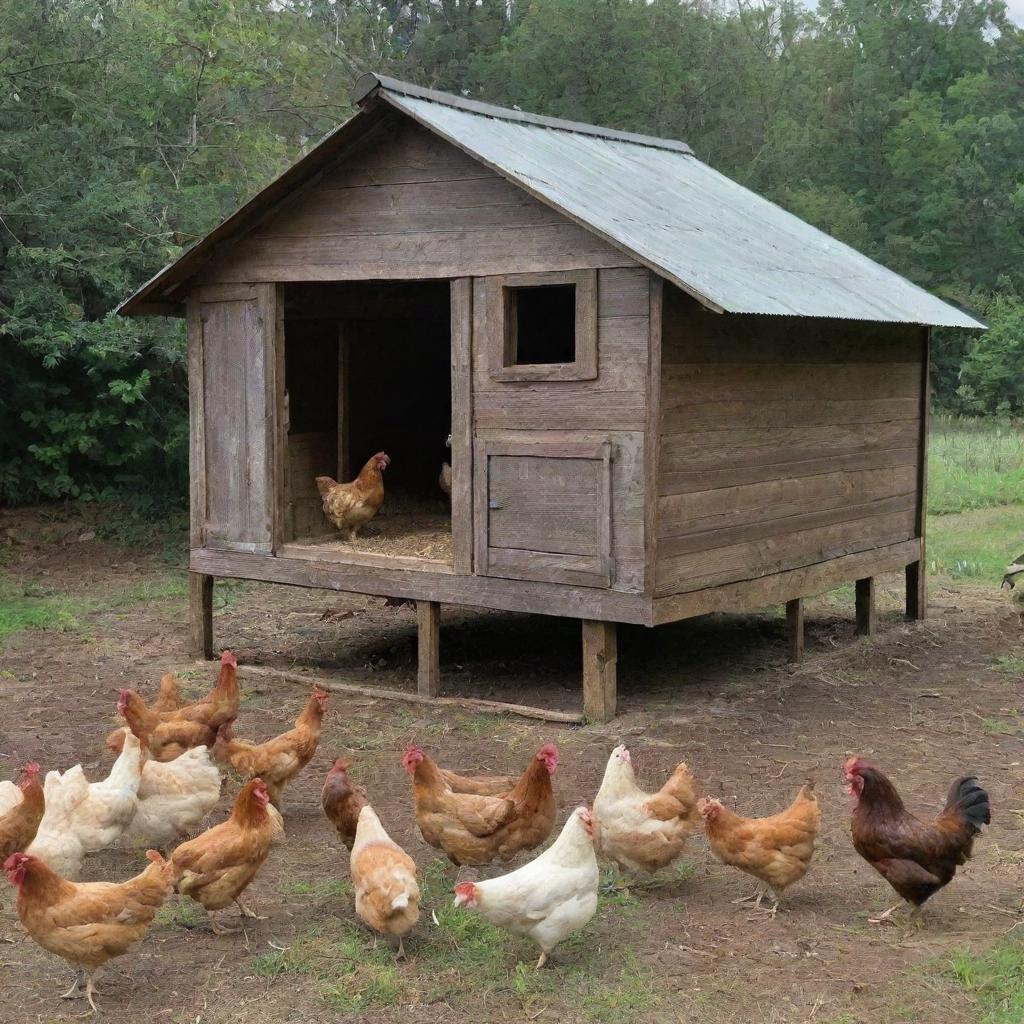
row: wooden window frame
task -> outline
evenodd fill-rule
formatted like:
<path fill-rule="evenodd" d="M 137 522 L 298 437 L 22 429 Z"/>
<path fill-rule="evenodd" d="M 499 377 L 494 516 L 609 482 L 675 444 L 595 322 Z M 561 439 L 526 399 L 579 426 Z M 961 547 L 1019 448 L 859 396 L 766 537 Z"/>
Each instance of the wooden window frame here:
<path fill-rule="evenodd" d="M 614 581 L 614 558 L 612 548 L 612 473 L 613 447 L 610 441 L 594 442 L 557 441 L 529 442 L 477 439 L 474 464 L 475 489 L 474 502 L 476 549 L 476 572 L 481 575 L 511 579 L 568 584 L 608 589 Z M 495 456 L 526 456 L 595 461 L 601 464 L 596 505 L 598 516 L 598 554 L 592 556 L 490 547 L 489 512 L 490 480 L 490 459 Z M 500 551 L 506 564 L 502 566 L 494 565 L 493 551 Z"/>
<path fill-rule="evenodd" d="M 583 270 L 503 275 L 487 278 L 488 287 L 490 376 L 494 381 L 511 382 L 579 381 L 596 379 L 598 375 L 597 342 L 597 271 L 592 269 Z M 512 303 L 512 289 L 543 286 L 570 285 L 575 287 L 575 358 L 573 362 L 514 365 L 515 329 L 515 310 Z"/>

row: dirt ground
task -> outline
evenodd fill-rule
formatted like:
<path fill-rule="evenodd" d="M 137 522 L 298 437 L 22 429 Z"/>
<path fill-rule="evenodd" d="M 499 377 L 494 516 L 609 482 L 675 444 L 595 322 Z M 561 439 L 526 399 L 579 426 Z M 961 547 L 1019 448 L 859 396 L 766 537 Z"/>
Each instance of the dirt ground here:
<path fill-rule="evenodd" d="M 273 851 L 249 893 L 265 919 L 235 936 L 212 937 L 193 905 L 173 899 L 143 943 L 109 967 L 101 988 L 104 1020 L 177 1024 L 357 1020 L 372 1022 L 639 1021 L 871 1024 L 979 1021 L 978 1011 L 947 973 L 953 950 L 985 950 L 1020 922 L 1024 826 L 1021 791 L 1020 669 L 1024 655 L 1019 607 L 996 591 L 933 581 L 929 620 L 907 625 L 900 616 L 901 579 L 881 579 L 879 628 L 874 638 L 853 638 L 852 587 L 809 603 L 807 660 L 795 670 L 785 664 L 783 620 L 777 609 L 756 615 L 709 617 L 651 631 L 624 627 L 620 633 L 620 717 L 608 726 L 572 727 L 334 694 L 320 751 L 285 801 L 287 842 Z M 563 759 L 555 780 L 561 818 L 596 791 L 609 751 L 619 739 L 629 744 L 642 780 L 654 786 L 683 757 L 708 791 L 748 814 L 773 813 L 808 779 L 815 779 L 825 815 L 816 862 L 773 921 L 731 902 L 752 890 L 752 880 L 717 863 L 699 836 L 682 867 L 636 885 L 605 871 L 598 915 L 580 935 L 557 950 L 548 969 L 533 972 L 534 949 L 448 907 L 455 875 L 417 833 L 400 751 L 414 740 L 448 766 L 491 772 L 516 772 L 542 742 L 557 741 Z M 102 746 L 121 686 L 152 692 L 162 672 L 176 669 L 194 694 L 211 685 L 216 667 L 189 662 L 180 537 L 108 541 L 95 511 L 71 509 L 0 514 L 0 538 L 8 537 L 1 573 L 28 592 L 66 598 L 73 622 L 63 630 L 17 632 L 0 651 L 0 777 L 11 778 L 26 757 L 62 769 L 80 761 L 94 780 L 110 765 Z M 414 612 L 379 600 L 253 584 L 219 583 L 215 600 L 215 644 L 235 650 L 241 663 L 329 673 L 340 679 L 397 689 L 414 689 Z M 924 928 L 872 926 L 866 919 L 897 900 L 851 849 L 840 767 L 851 752 L 870 758 L 891 775 L 912 807 L 934 812 L 956 774 L 975 772 L 989 791 L 996 814 L 969 865 L 929 904 Z M 579 708 L 579 627 L 572 621 L 445 608 L 442 619 L 442 671 L 446 692 L 566 709 Z M 345 752 L 392 835 L 415 858 L 426 879 L 422 916 L 402 963 L 355 924 L 345 851 L 319 812 L 319 791 L 329 763 Z M 70 1021 L 86 1007 L 57 999 L 71 980 L 68 966 L 33 945 L 17 923 L 12 889 L 0 891 L 0 1022 Z M 249 679 L 236 732 L 263 739 L 286 729 L 308 696 L 304 686 Z M 141 869 L 139 852 L 118 847 L 87 859 L 86 878 L 120 880 Z M 238 783 L 231 778 L 211 821 L 223 820 Z"/>

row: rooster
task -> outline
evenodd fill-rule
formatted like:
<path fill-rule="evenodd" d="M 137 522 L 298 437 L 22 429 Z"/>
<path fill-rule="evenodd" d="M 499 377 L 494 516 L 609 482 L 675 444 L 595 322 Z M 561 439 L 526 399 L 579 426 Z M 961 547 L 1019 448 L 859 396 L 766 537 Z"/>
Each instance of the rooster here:
<path fill-rule="evenodd" d="M 322 499 L 324 514 L 337 530 L 346 534 L 349 542 L 355 541 L 358 531 L 376 516 L 383 504 L 385 495 L 382 472 L 390 466 L 390 457 L 384 452 L 378 452 L 368 460 L 354 481 L 347 483 L 340 483 L 327 476 L 316 476 L 315 482 Z"/>
<path fill-rule="evenodd" d="M 84 979 L 85 995 L 94 1013 L 98 1012 L 94 999 L 94 981 L 100 967 L 113 957 L 120 956 L 144 937 L 170 890 L 170 866 L 155 850 L 146 853 L 151 862 L 142 873 L 123 883 L 100 882 L 77 884 L 62 878 L 37 857 L 21 852 L 12 853 L 3 864 L 9 882 L 17 888 L 17 911 L 24 928 L 42 948 L 63 958 L 79 969 L 78 978 L 63 998 L 76 997 Z"/>
<path fill-rule="evenodd" d="M 256 914 L 240 901 L 241 894 L 253 880 L 266 859 L 273 844 L 283 836 L 283 824 L 280 814 L 269 805 L 269 794 L 263 781 L 257 778 L 250 781 L 239 792 L 228 820 L 178 847 L 171 856 L 174 884 L 178 892 L 200 903 L 208 912 L 211 929 L 216 936 L 228 930 L 219 925 L 218 913 L 234 902 L 244 917 L 257 918 Z"/>
<path fill-rule="evenodd" d="M 455 887 L 455 904 L 475 910 L 494 925 L 531 938 L 542 949 L 536 968 L 543 967 L 551 951 L 557 944 L 588 923 L 597 910 L 599 873 L 593 840 L 593 822 L 587 807 L 578 807 L 571 815 L 554 843 L 531 862 L 506 875 L 482 881 L 461 883 Z"/>
<path fill-rule="evenodd" d="M 332 822 L 346 847 L 351 851 L 355 841 L 360 813 L 368 802 L 364 788 L 349 779 L 348 773 L 351 763 L 348 758 L 339 757 L 335 761 L 325 780 L 321 797 L 322 806 L 325 816 Z"/>
<path fill-rule="evenodd" d="M 646 793 L 637 786 L 630 751 L 624 746 L 618 746 L 611 753 L 593 809 L 595 844 L 604 855 L 626 869 L 653 873 L 666 866 L 682 854 L 696 823 L 696 784 L 685 762 L 681 762 L 657 793 Z"/>
<path fill-rule="evenodd" d="M 355 892 L 355 909 L 359 918 L 375 932 L 398 937 L 398 958 L 404 957 L 404 937 L 415 925 L 419 917 L 420 892 L 417 881 L 415 863 L 388 835 L 373 808 L 367 804 L 360 810 L 354 843 L 351 849 L 350 872 Z"/>
<path fill-rule="evenodd" d="M 296 720 L 294 728 L 260 745 L 232 737 L 230 724 L 220 729 L 213 751 L 214 757 L 221 761 L 226 761 L 245 778 L 260 777 L 265 784 L 274 807 L 280 807 L 284 788 L 311 760 L 319 744 L 323 717 L 326 711 L 329 693 L 315 685 L 303 711 Z"/>
<path fill-rule="evenodd" d="M 501 795 L 483 795 L 473 792 L 459 792 L 446 778 L 442 769 L 418 747 L 408 747 L 402 762 L 412 777 L 416 820 L 426 843 L 443 850 L 456 865 L 485 865 L 497 860 L 506 861 L 522 851 L 532 849 L 545 841 L 553 827 L 556 809 L 551 780 L 559 761 L 557 748 L 550 743 L 541 748 L 512 788 Z M 473 781 L 453 776 L 465 785 Z"/>
<path fill-rule="evenodd" d="M 820 808 L 809 784 L 802 787 L 789 808 L 775 815 L 763 818 L 742 817 L 724 806 L 717 799 L 703 798 L 697 804 L 711 848 L 721 862 L 750 874 L 773 892 L 774 904 L 768 912 L 772 918 L 777 914 L 781 894 L 786 888 L 803 878 L 809 868 L 821 819 Z M 733 902 L 740 903 L 755 901 L 759 909 L 765 893 L 759 889 L 754 895 Z"/>
<path fill-rule="evenodd" d="M 45 801 L 43 787 L 39 779 L 39 764 L 29 761 L 24 767 L 22 776 L 17 785 L 8 782 L 0 783 L 0 860 L 14 852 L 25 849 L 34 839 L 45 810 Z"/>
<path fill-rule="evenodd" d="M 854 848 L 880 874 L 904 900 L 913 905 L 914 917 L 919 914 L 924 903 L 953 879 L 957 868 L 970 858 L 975 837 L 991 820 L 989 797 L 973 775 L 960 777 L 952 785 L 943 811 L 932 822 L 923 822 L 907 811 L 895 787 L 880 771 L 860 758 L 852 757 L 844 765 L 844 774 L 853 803 L 851 829 Z M 879 923 L 889 920 L 901 904 L 897 904 L 870 922 Z"/>

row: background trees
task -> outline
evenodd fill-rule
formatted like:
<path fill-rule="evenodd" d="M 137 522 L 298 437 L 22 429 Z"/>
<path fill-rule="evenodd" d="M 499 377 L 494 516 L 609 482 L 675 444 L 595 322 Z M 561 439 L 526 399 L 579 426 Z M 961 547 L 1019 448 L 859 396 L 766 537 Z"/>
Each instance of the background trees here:
<path fill-rule="evenodd" d="M 1024 413 L 1024 39 L 999 0 L 823 0 L 816 12 L 788 0 L 726 7 L 710 0 L 272 0 L 0 0 L 0 501 L 121 492 L 153 510 L 185 498 L 185 406 L 182 325 L 155 320 L 123 321 L 108 314 L 117 303 L 349 113 L 348 90 L 360 70 L 370 68 L 524 109 L 686 139 L 706 161 L 947 299 L 975 308 L 994 328 L 978 341 L 962 332 L 936 331 L 935 394 L 944 408 L 976 414 Z"/>

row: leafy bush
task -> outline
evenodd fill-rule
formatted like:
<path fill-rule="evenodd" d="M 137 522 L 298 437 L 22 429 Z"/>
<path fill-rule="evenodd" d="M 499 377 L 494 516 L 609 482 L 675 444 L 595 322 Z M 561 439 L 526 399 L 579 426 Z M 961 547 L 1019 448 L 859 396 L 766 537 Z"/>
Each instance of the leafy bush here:
<path fill-rule="evenodd" d="M 993 299 L 986 309 L 990 329 L 979 337 L 967 353 L 961 369 L 960 384 L 957 393 L 967 412 L 978 415 L 1019 416 L 1024 414 L 1024 301 L 1015 298 L 999 296 Z"/>

